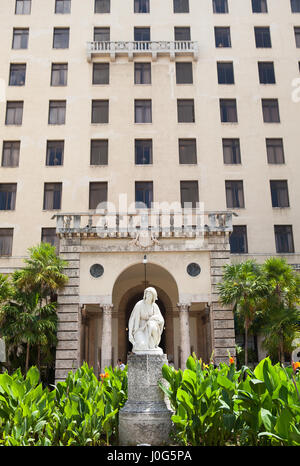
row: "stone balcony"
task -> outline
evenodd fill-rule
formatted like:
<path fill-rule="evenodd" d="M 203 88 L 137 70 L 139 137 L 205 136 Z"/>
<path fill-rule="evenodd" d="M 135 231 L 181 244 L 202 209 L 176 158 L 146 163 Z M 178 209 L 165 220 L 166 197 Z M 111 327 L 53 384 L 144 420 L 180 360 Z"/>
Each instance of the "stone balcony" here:
<path fill-rule="evenodd" d="M 109 56 L 111 61 L 115 60 L 117 56 L 127 56 L 130 62 L 133 60 L 134 56 L 142 55 L 151 56 L 153 61 L 156 61 L 158 55 L 168 55 L 171 61 L 174 61 L 176 56 L 192 56 L 194 60 L 198 60 L 198 42 L 186 41 L 118 41 L 114 42 L 110 41 L 93 41 L 87 43 L 87 58 L 90 63 L 94 56 Z"/>

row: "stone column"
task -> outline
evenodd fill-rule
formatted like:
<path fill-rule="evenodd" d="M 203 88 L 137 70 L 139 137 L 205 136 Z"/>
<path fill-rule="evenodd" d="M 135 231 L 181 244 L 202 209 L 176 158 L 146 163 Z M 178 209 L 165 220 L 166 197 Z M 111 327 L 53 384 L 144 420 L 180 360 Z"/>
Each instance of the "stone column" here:
<path fill-rule="evenodd" d="M 112 365 L 112 320 L 113 304 L 106 304 L 104 305 L 100 305 L 103 311 L 102 316 L 102 331 L 101 354 L 101 372 L 105 371 L 105 367 Z"/>
<path fill-rule="evenodd" d="M 190 303 L 178 303 L 177 306 L 179 310 L 180 332 L 181 359 L 181 368 L 184 369 L 185 367 L 186 361 L 190 355 L 190 334 L 189 317 L 189 313 Z"/>

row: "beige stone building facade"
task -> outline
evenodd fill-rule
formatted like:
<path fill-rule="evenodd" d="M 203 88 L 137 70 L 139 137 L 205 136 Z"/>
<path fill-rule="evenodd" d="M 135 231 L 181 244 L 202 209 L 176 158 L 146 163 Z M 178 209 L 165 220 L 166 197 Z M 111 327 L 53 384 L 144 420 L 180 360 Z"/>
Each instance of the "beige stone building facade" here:
<path fill-rule="evenodd" d="M 9 273 L 22 265 L 28 248 L 42 240 L 55 243 L 61 256 L 68 261 L 69 284 L 58 297 L 59 317 L 56 378 L 61 379 L 85 360 L 98 371 L 128 355 L 127 325 L 130 312 L 148 284 L 157 288 L 160 307 L 165 319 L 162 347 L 176 367 L 181 367 L 192 350 L 206 362 L 212 354 L 217 364 L 235 351 L 235 332 L 232 312 L 218 304 L 217 282 L 221 281 L 223 264 L 252 257 L 260 261 L 278 254 L 296 267 L 300 264 L 299 170 L 300 62 L 300 1 L 293 0 L 6 0 L 0 3 L 0 135 L 1 155 L 0 178 L 0 273 Z"/>

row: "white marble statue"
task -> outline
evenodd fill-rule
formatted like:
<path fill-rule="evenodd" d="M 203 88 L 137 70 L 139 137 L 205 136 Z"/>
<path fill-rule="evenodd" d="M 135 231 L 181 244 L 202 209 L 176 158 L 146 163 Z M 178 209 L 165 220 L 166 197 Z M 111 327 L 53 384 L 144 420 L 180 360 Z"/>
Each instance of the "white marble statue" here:
<path fill-rule="evenodd" d="M 149 287 L 145 289 L 143 299 L 137 302 L 131 314 L 129 321 L 129 341 L 133 344 L 132 353 L 163 354 L 163 352 L 159 345 L 164 325 L 164 320 L 158 306 L 155 302 L 157 299 L 157 293 L 154 287 Z"/>

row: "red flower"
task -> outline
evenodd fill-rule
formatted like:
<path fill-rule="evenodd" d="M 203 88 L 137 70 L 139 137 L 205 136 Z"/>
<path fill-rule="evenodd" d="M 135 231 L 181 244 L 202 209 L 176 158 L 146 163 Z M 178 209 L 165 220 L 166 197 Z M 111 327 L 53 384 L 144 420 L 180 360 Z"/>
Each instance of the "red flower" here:
<path fill-rule="evenodd" d="M 230 364 L 234 364 L 234 362 L 235 362 L 233 357 L 229 357 L 229 362 Z"/>

